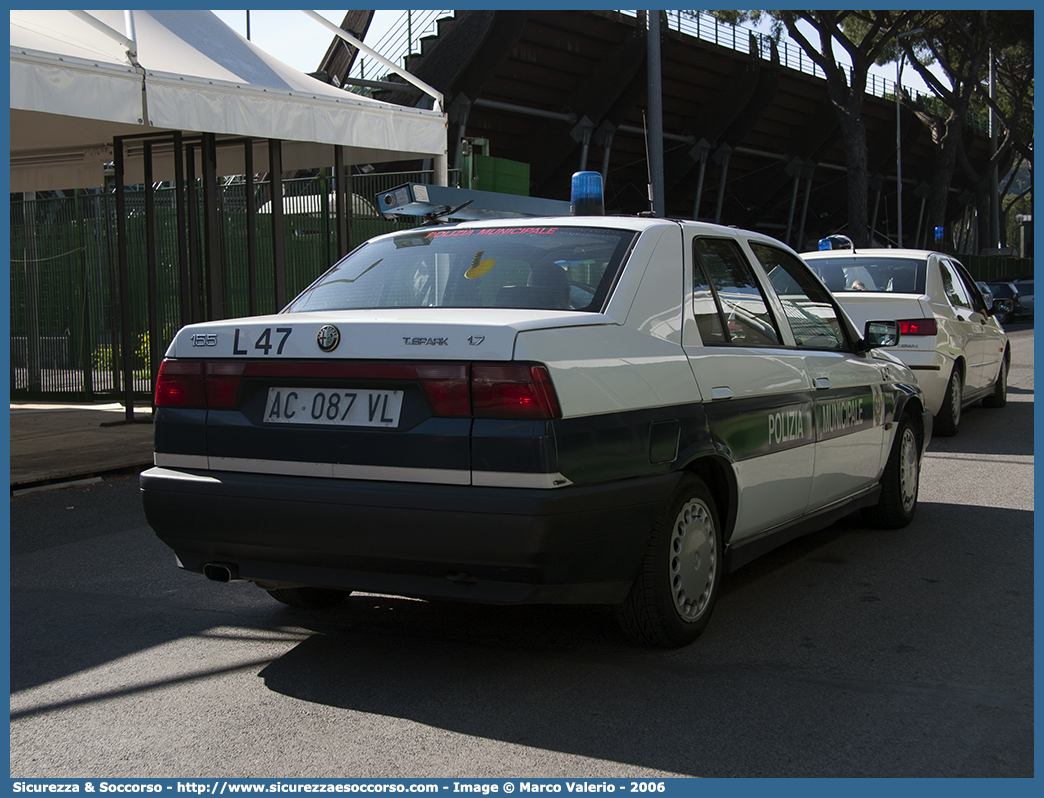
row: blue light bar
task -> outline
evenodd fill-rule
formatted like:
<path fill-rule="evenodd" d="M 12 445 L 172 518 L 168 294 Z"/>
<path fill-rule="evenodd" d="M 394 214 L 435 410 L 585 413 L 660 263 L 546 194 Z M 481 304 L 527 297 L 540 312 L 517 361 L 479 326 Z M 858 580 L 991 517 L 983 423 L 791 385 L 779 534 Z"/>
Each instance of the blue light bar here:
<path fill-rule="evenodd" d="M 574 215 L 604 215 L 604 208 L 603 187 L 601 173 L 594 171 L 581 171 L 573 174 L 571 182 L 571 189 L 570 212 Z"/>
<path fill-rule="evenodd" d="M 834 234 L 818 241 L 818 249 L 822 251 L 838 249 L 851 249 L 854 255 L 855 251 L 854 244 L 850 238 L 844 235 L 839 234 Z"/>

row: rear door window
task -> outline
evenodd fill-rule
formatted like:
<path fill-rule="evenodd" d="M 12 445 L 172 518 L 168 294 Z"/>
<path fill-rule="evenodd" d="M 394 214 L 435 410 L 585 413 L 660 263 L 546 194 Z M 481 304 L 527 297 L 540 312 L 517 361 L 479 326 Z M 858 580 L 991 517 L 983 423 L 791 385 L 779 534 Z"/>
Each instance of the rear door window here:
<path fill-rule="evenodd" d="M 696 238 L 693 244 L 695 257 L 694 280 L 694 312 L 701 337 L 705 345 L 730 344 L 745 346 L 779 345 L 781 340 L 777 326 L 750 264 L 736 242 L 732 239 Z"/>
<path fill-rule="evenodd" d="M 973 302 L 970 291 L 963 281 L 955 265 L 946 259 L 940 259 L 939 263 L 942 277 L 944 292 L 951 305 L 956 309 L 963 309 L 971 311 L 973 307 Z"/>

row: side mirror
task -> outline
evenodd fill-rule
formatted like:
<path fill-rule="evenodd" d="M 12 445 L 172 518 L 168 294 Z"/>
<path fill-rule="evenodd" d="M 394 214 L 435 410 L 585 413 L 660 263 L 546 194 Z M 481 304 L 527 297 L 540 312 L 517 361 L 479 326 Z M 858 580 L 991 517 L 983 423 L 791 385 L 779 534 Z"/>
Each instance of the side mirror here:
<path fill-rule="evenodd" d="M 1004 298 L 993 298 L 992 306 L 989 311 L 989 315 L 1003 315 L 1013 313 L 1013 300 Z"/>
<path fill-rule="evenodd" d="M 899 325 L 897 321 L 887 320 L 875 320 L 866 322 L 863 335 L 862 348 L 866 350 L 882 347 L 892 347 L 898 345 L 900 338 Z"/>

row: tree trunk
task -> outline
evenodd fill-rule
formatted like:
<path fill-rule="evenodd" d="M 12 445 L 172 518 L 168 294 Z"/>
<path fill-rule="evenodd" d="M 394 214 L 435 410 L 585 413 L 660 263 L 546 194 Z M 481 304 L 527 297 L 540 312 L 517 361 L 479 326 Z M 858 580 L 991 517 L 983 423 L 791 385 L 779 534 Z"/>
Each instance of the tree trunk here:
<path fill-rule="evenodd" d="M 861 117 L 861 98 L 848 97 L 847 107 L 842 108 L 835 102 L 835 106 L 841 127 L 847 172 L 848 234 L 857 248 L 867 246 L 869 242 L 868 219 L 868 160 L 865 125 Z"/>
<path fill-rule="evenodd" d="M 933 167 L 933 174 L 929 197 L 929 211 L 928 222 L 931 229 L 945 226 L 949 192 L 956 166 L 958 148 L 963 146 L 964 123 L 961 113 L 952 111 L 943 128 L 942 138 L 936 143 L 936 155 Z"/>

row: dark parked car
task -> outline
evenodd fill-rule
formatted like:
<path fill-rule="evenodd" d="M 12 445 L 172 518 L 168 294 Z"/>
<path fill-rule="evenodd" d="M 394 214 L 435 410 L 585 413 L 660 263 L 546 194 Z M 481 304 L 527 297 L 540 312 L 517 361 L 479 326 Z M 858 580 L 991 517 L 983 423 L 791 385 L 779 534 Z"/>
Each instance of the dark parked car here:
<path fill-rule="evenodd" d="M 1002 324 L 1021 315 L 1025 315 L 1025 311 L 1022 307 L 1022 295 L 1018 287 L 1014 283 L 1006 281 L 988 281 L 986 284 L 994 299 L 1002 298 L 1011 300 L 1013 308 L 1010 314 L 998 314 L 994 317 Z"/>
<path fill-rule="evenodd" d="M 1020 294 L 1022 313 L 1023 316 L 1033 316 L 1033 303 L 1034 281 L 1032 277 L 1027 278 L 1016 278 L 1013 283 L 1017 288 Z"/>

